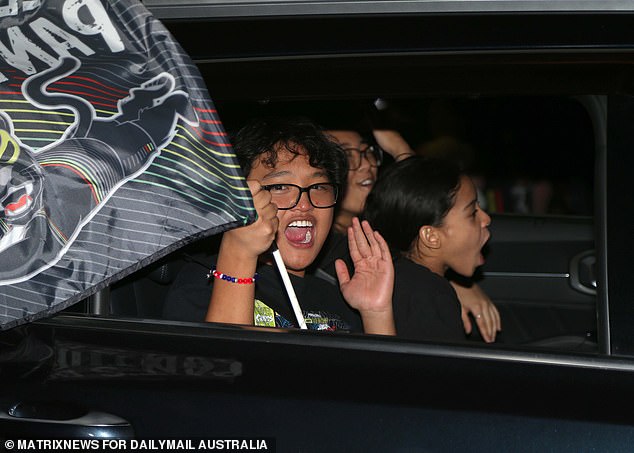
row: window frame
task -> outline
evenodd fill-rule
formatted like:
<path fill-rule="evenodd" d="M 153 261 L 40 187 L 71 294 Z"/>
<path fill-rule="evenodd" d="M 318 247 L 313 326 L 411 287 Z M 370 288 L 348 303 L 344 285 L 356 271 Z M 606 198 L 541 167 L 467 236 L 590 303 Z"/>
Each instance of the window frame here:
<path fill-rule="evenodd" d="M 285 78 L 271 78 L 260 92 L 248 83 L 251 64 L 275 70 L 305 62 L 304 73 L 316 68 L 326 68 L 343 64 L 352 75 L 354 65 L 363 66 L 376 57 L 395 60 L 401 68 L 418 61 L 432 67 L 441 66 L 457 72 L 462 67 L 477 67 L 482 74 L 478 80 L 472 80 L 457 93 L 450 89 L 455 80 L 447 79 L 442 72 L 436 73 L 435 83 L 418 89 L 417 94 L 434 93 L 464 94 L 477 92 L 478 83 L 484 84 L 488 93 L 503 94 L 509 87 L 499 83 L 499 77 L 486 78 L 487 70 L 494 68 L 510 70 L 511 74 L 527 82 L 526 94 L 541 90 L 539 85 L 547 82 L 547 92 L 559 92 L 564 86 L 572 93 L 593 93 L 598 96 L 630 90 L 630 83 L 621 75 L 630 73 L 634 44 L 627 40 L 631 15 L 630 7 L 623 8 L 624 3 L 602 4 L 603 13 L 588 11 L 579 14 L 579 2 L 573 2 L 559 10 L 559 14 L 549 14 L 546 2 L 542 2 L 534 9 L 527 7 L 527 2 L 509 2 L 523 5 L 527 15 L 513 15 L 501 6 L 503 2 L 490 2 L 499 6 L 498 14 L 485 15 L 443 10 L 439 12 L 420 11 L 407 17 L 400 14 L 384 16 L 371 14 L 380 12 L 364 1 L 362 6 L 368 14 L 346 13 L 329 13 L 324 9 L 307 11 L 297 2 L 301 12 L 281 16 L 265 15 L 256 19 L 239 9 L 234 9 L 234 14 L 216 14 L 218 10 L 199 10 L 192 4 L 176 5 L 174 10 L 159 1 L 147 3 L 177 36 L 187 27 L 192 36 L 182 43 L 190 52 L 209 84 L 212 99 L 223 100 L 223 93 L 231 93 L 242 99 L 296 98 L 300 95 L 293 91 L 292 71 L 280 71 L 291 75 Z M 386 36 L 373 36 L 343 48 L 336 47 L 363 27 L 381 24 L 392 30 L 403 22 L 424 29 L 432 23 L 437 23 L 433 31 L 445 28 L 451 32 L 438 41 L 424 36 L 410 41 L 397 35 L 387 45 L 378 43 Z M 597 175 L 595 180 L 599 201 L 606 204 L 608 200 L 605 175 L 607 138 L 606 122 L 600 119 L 597 123 Z M 602 354 L 610 355 L 613 329 L 609 305 L 611 287 L 607 286 L 598 294 L 601 350 Z M 273 32 L 271 36 L 258 35 L 263 39 L 247 39 L 257 34 L 252 29 L 236 43 L 228 39 L 211 48 L 207 41 L 198 39 L 210 30 L 219 30 L 220 35 L 231 29 L 247 30 L 256 23 Z M 601 278 L 610 285 L 607 273 L 607 238 L 611 230 L 602 207 L 594 214 L 599 236 L 596 241 Z M 283 47 L 289 43 L 276 31 L 290 25 L 295 29 L 306 28 L 307 34 L 298 36 L 290 49 Z M 335 30 L 334 35 L 325 43 L 316 45 L 316 30 Z M 571 21 L 577 25 L 574 35 L 556 31 L 559 25 Z M 592 69 L 578 82 L 570 83 L 571 76 L 585 69 Z M 605 106 L 593 101 L 593 108 L 599 116 L 604 114 Z M 492 35 L 486 31 L 492 22 L 503 26 Z M 459 22 L 466 27 L 458 30 L 445 25 Z M 541 25 L 539 37 L 532 33 L 532 26 Z M 334 95 L 345 93 L 347 88 L 344 84 Z M 532 70 L 537 70 L 537 77 L 526 76 Z M 348 27 L 332 27 L 345 21 Z M 518 29 L 517 25 L 526 21 L 529 25 Z M 328 90 L 335 86 L 334 79 L 329 81 Z M 524 356 L 510 352 L 508 358 Z M 587 31 L 596 32 L 590 39 Z M 319 91 L 310 94 L 320 95 Z"/>

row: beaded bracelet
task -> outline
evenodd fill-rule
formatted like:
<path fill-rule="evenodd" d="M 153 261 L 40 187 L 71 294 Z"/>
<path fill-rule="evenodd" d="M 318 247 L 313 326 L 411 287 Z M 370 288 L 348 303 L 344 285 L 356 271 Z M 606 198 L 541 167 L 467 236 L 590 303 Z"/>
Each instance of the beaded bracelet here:
<path fill-rule="evenodd" d="M 212 276 L 218 279 L 224 280 L 228 282 L 242 284 L 254 284 L 258 277 L 257 273 L 253 276 L 255 277 L 239 278 L 230 276 L 217 271 L 215 265 L 206 276 L 209 280 Z"/>

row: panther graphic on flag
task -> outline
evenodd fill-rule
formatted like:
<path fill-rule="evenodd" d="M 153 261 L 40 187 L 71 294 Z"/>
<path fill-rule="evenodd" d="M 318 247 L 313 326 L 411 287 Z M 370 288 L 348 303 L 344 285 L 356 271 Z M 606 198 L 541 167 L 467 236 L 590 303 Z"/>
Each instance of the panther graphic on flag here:
<path fill-rule="evenodd" d="M 142 173 L 174 136 L 179 118 L 196 127 L 198 119 L 186 92 L 174 89 L 175 83 L 171 74 L 162 73 L 137 87 L 130 89 L 128 96 L 118 102 L 118 113 L 106 119 L 98 118 L 92 105 L 79 96 L 46 91 L 50 84 L 75 72 L 81 64 L 73 57 L 61 58 L 59 65 L 29 77 L 23 84 L 22 91 L 27 100 L 39 108 L 49 110 L 71 109 L 76 119 L 57 142 L 35 151 L 22 144 L 15 134 L 12 121 L 5 112 L 0 113 L 0 286 L 27 280 L 57 263 L 79 233 L 111 195 L 124 183 Z"/>

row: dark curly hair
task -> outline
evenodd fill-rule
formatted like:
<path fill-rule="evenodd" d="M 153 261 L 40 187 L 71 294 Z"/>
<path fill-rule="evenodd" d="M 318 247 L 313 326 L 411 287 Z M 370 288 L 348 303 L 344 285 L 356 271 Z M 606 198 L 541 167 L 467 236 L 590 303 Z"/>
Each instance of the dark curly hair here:
<path fill-rule="evenodd" d="M 415 156 L 392 164 L 383 172 L 367 198 L 363 215 L 375 229 L 379 231 L 393 250 L 401 253 L 410 251 L 421 227 L 425 225 L 440 226 L 449 210 L 454 206 L 457 193 L 460 187 L 460 179 L 463 174 L 460 166 L 456 163 L 445 159 Z"/>
<path fill-rule="evenodd" d="M 279 150 L 284 149 L 294 154 L 306 153 L 311 166 L 324 170 L 330 182 L 339 185 L 343 191 L 346 180 L 348 168 L 347 158 L 342 149 L 328 138 L 320 127 L 309 119 L 304 117 L 268 117 L 251 120 L 232 136 L 231 140 L 241 168 L 245 176 L 249 174 L 254 163 L 265 153 L 264 164 L 274 167 L 277 163 Z"/>

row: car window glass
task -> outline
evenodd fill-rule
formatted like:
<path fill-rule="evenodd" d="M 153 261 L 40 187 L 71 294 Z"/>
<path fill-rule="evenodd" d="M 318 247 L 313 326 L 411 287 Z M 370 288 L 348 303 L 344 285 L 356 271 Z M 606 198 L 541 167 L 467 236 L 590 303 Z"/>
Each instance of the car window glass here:
<path fill-rule="evenodd" d="M 467 97 L 387 98 L 309 100 L 282 102 L 235 102 L 217 103 L 226 130 L 232 132 L 251 117 L 264 114 L 305 115 L 328 127 L 335 123 L 350 124 L 346 114 L 366 111 L 368 118 L 380 127 L 398 129 L 415 152 L 425 155 L 457 153 L 468 163 L 469 172 L 477 185 L 480 205 L 492 215 L 492 238 L 485 249 L 486 263 L 476 274 L 476 281 L 496 305 L 502 317 L 503 327 L 497 338 L 497 344 L 588 351 L 596 351 L 596 283 L 593 279 L 594 253 L 592 211 L 595 146 L 592 119 L 581 102 L 571 96 L 510 96 L 498 97 L 475 96 Z M 162 319 L 162 303 L 177 272 L 200 251 L 217 250 L 221 235 L 191 245 L 115 284 L 109 290 L 110 307 L 103 314 L 118 317 Z M 70 309 L 74 312 L 94 312 L 97 302 L 94 297 Z M 483 341 L 476 328 L 470 338 L 475 343 Z M 391 164 L 387 155 L 385 165 Z"/>

